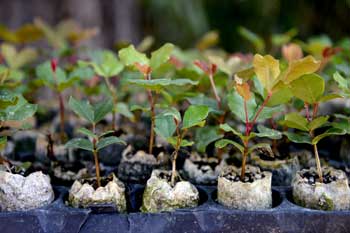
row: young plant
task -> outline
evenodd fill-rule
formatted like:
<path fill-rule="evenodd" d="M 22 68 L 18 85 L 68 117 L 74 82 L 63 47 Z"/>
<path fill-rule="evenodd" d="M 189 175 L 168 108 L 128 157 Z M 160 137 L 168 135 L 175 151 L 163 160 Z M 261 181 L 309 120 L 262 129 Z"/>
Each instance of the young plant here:
<path fill-rule="evenodd" d="M 0 48 L 2 56 L 7 65 L 1 64 L 0 67 L 0 83 L 1 87 L 7 87 L 13 89 L 17 87 L 24 89 L 24 88 L 21 82 L 25 78 L 25 73 L 22 68 L 33 62 L 37 59 L 38 55 L 36 50 L 28 47 L 18 51 L 14 45 L 3 43 Z"/>
<path fill-rule="evenodd" d="M 273 139 L 281 139 L 281 133 L 275 130 L 267 128 L 261 125 L 257 125 L 258 132 L 253 132 L 254 127 L 257 123 L 258 120 L 262 120 L 270 118 L 276 111 L 281 111 L 281 107 L 266 107 L 267 102 L 269 97 L 268 97 L 259 105 L 256 104 L 254 93 L 250 92 L 250 87 L 248 83 L 240 80 L 236 84 L 236 92 L 234 92 L 228 96 L 229 106 L 232 112 L 241 120 L 245 123 L 245 133 L 242 133 L 226 124 L 221 124 L 220 127 L 224 132 L 230 132 L 239 137 L 242 143 L 238 143 L 232 140 L 226 139 L 222 139 L 216 142 L 216 147 L 223 148 L 230 144 L 231 144 L 242 153 L 242 161 L 240 179 L 244 182 L 245 175 L 246 161 L 249 154 L 259 148 L 270 148 L 270 145 L 265 143 L 260 143 L 250 146 L 250 140 L 256 137 L 267 137 Z"/>
<path fill-rule="evenodd" d="M 0 90 L 0 128 L 1 132 L 0 139 L 0 153 L 6 148 L 7 142 L 7 136 L 11 136 L 12 132 L 10 130 L 15 130 L 29 127 L 23 122 L 30 117 L 34 115 L 37 109 L 37 105 L 28 103 L 21 95 L 17 95 L 10 92 L 6 90 Z M 5 128 L 11 129 L 2 131 Z M 3 155 L 1 154 L 0 158 Z"/>
<path fill-rule="evenodd" d="M 205 120 L 209 113 L 209 108 L 206 106 L 192 105 L 185 111 L 183 119 L 178 111 L 174 108 L 166 110 L 157 116 L 155 122 L 155 130 L 157 134 L 167 140 L 168 143 L 174 147 L 174 151 L 172 155 L 172 166 L 171 185 L 174 186 L 175 184 L 175 179 L 177 175 L 176 168 L 176 160 L 178 156 L 178 153 L 181 147 L 191 146 L 195 142 L 186 140 L 185 138 L 189 129 L 197 126 L 202 127 L 205 125 Z"/>
<path fill-rule="evenodd" d="M 316 74 L 307 74 L 309 75 L 304 75 L 290 83 L 290 87 L 293 95 L 304 102 L 305 112 L 305 116 L 295 112 L 287 114 L 281 124 L 299 131 L 298 133 L 292 132 L 284 132 L 290 141 L 297 143 L 306 143 L 312 145 L 313 147 L 316 163 L 317 173 L 320 182 L 323 182 L 323 175 L 317 145 L 320 140 L 331 135 L 342 135 L 346 133 L 345 129 L 330 126 L 328 120 L 329 116 L 322 116 L 318 117 L 318 107 L 321 102 L 325 102 L 331 99 L 342 97 L 336 94 L 332 94 L 324 95 L 325 83 L 322 77 Z M 315 129 L 327 127 L 327 129 L 321 134 L 315 136 Z M 312 105 L 312 114 L 310 109 Z"/>
<path fill-rule="evenodd" d="M 164 88 L 172 86 L 177 86 L 196 85 L 199 83 L 194 81 L 186 79 L 176 79 L 174 80 L 162 78 L 158 79 L 152 79 L 152 73 L 162 68 L 168 61 L 173 50 L 174 45 L 167 43 L 157 50 L 152 53 L 150 58 L 136 50 L 133 45 L 132 45 L 119 51 L 119 57 L 125 66 L 130 66 L 136 68 L 139 72 L 143 74 L 144 79 L 134 79 L 128 80 L 128 83 L 140 86 L 141 87 L 146 88 L 148 96 L 149 108 L 144 110 L 151 112 L 151 127 L 149 143 L 149 154 L 152 154 L 153 150 L 155 134 L 154 133 L 155 122 L 156 112 L 155 108 L 156 104 L 156 99 L 154 95 L 161 92 Z"/>
<path fill-rule="evenodd" d="M 221 125 L 222 129 L 227 132 L 231 132 L 239 137 L 243 144 L 240 144 L 231 140 L 223 139 L 217 142 L 216 146 L 220 148 L 224 147 L 228 144 L 234 145 L 242 154 L 241 180 L 243 180 L 245 175 L 245 165 L 248 154 L 257 148 L 262 147 L 271 147 L 266 144 L 257 144 L 249 148 L 249 141 L 255 137 L 268 137 L 275 140 L 280 138 L 281 134 L 278 131 L 259 125 L 258 128 L 259 133 L 252 132 L 255 126 L 259 120 L 263 120 L 270 119 L 275 113 L 282 112 L 283 108 L 282 104 L 286 103 L 293 97 L 289 86 L 291 82 L 299 78 L 304 74 L 315 72 L 319 67 L 320 63 L 316 61 L 310 56 L 297 60 L 293 60 L 283 72 L 281 73 L 279 61 L 269 55 L 263 56 L 256 54 L 253 60 L 253 67 L 249 69 L 239 72 L 235 76 L 236 91 L 228 95 L 228 104 L 230 109 L 239 119 L 245 123 L 245 133 L 243 134 L 227 125 L 228 124 Z M 254 74 L 257 76 L 253 80 L 255 88 L 255 93 L 251 92 L 251 87 L 248 81 L 253 78 Z M 258 97 L 262 98 L 262 102 L 257 104 Z"/>
<path fill-rule="evenodd" d="M 74 70 L 68 74 L 62 69 L 58 67 L 58 60 L 53 58 L 50 62 L 46 62 L 40 65 L 36 69 L 36 75 L 39 81 L 43 83 L 43 85 L 47 86 L 54 91 L 57 96 L 59 104 L 60 128 L 60 139 L 62 144 L 66 141 L 65 128 L 65 103 L 63 93 L 64 90 L 74 85 L 75 82 L 83 78 L 87 78 L 84 76 L 92 76 L 92 71 L 88 68 L 78 68 Z"/>
<path fill-rule="evenodd" d="M 70 97 L 69 102 L 69 107 L 80 117 L 88 121 L 91 125 L 91 130 L 84 128 L 79 129 L 78 131 L 83 134 L 89 137 L 89 139 L 79 138 L 73 139 L 67 142 L 65 146 L 68 148 L 76 148 L 91 151 L 93 154 L 95 165 L 97 184 L 99 188 L 101 185 L 100 168 L 98 154 L 101 149 L 112 144 L 117 143 L 125 144 L 124 141 L 115 136 L 105 136 L 110 133 L 110 131 L 97 135 L 96 130 L 96 124 L 102 120 L 106 115 L 112 111 L 113 105 L 112 100 L 102 101 L 93 106 L 88 102 L 83 101 L 79 101 L 72 97 Z"/>
<path fill-rule="evenodd" d="M 116 131 L 116 115 L 118 108 L 118 99 L 116 91 L 116 89 L 110 81 L 110 78 L 116 76 L 122 71 L 124 67 L 123 65 L 116 57 L 112 52 L 108 51 L 102 51 L 102 52 L 94 54 L 93 55 L 93 61 L 90 62 L 80 61 L 79 62 L 80 65 L 84 66 L 88 65 L 93 67 L 95 73 L 100 76 L 104 78 L 105 83 L 112 97 L 113 102 L 112 119 L 112 130 Z"/>

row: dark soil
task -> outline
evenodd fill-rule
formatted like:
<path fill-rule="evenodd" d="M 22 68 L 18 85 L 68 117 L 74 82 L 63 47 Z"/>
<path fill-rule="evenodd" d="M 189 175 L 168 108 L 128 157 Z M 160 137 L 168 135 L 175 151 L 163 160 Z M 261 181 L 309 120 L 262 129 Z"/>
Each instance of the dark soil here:
<path fill-rule="evenodd" d="M 246 183 L 252 183 L 257 180 L 262 179 L 266 176 L 262 173 L 245 173 L 245 176 L 243 180 L 241 181 L 240 179 L 240 175 L 237 174 L 233 172 L 229 172 L 231 173 L 224 174 L 223 178 L 224 177 L 229 180 L 233 182 L 237 182 L 239 181 Z"/>
<path fill-rule="evenodd" d="M 169 184 L 171 181 L 171 173 L 165 172 L 160 172 L 158 177 L 163 180 L 166 180 Z M 175 178 L 175 183 L 179 182 L 181 180 L 178 174 Z"/>
<path fill-rule="evenodd" d="M 83 184 L 87 183 L 88 184 L 92 186 L 96 191 L 97 187 L 98 189 L 97 180 L 94 176 L 94 178 L 84 179 L 83 178 L 80 182 Z M 106 177 L 101 177 L 101 187 L 102 187 L 106 186 L 109 182 L 113 180 L 113 176 L 111 175 L 110 175 Z"/>
<path fill-rule="evenodd" d="M 308 180 L 308 184 L 313 185 L 315 185 L 316 181 L 320 180 L 318 174 L 313 172 L 308 171 L 302 174 L 302 178 L 306 178 Z M 331 176 L 329 172 L 323 174 L 323 183 L 330 183 L 337 180 L 337 177 L 333 176 Z"/>
<path fill-rule="evenodd" d="M 202 173 L 205 173 L 209 171 L 205 166 L 210 166 L 210 168 L 214 171 L 216 167 L 218 164 L 217 162 L 213 162 L 201 161 L 193 161 L 194 164 L 198 166 L 196 167 L 204 172 Z"/>

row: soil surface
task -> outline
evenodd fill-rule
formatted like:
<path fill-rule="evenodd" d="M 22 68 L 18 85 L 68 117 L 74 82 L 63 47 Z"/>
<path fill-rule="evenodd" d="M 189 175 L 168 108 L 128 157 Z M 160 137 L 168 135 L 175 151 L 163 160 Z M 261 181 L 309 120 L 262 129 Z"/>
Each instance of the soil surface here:
<path fill-rule="evenodd" d="M 315 185 L 316 181 L 319 181 L 319 177 L 317 173 L 309 172 L 310 171 L 306 172 L 301 175 L 305 180 L 308 184 L 313 185 Z M 335 176 L 330 176 L 332 175 L 328 172 L 323 174 L 323 183 L 327 184 L 337 180 L 337 177 Z"/>
<path fill-rule="evenodd" d="M 233 172 L 232 172 L 225 174 L 222 176 L 229 180 L 233 182 L 237 182 L 239 181 L 246 183 L 252 183 L 257 180 L 262 179 L 266 176 L 262 173 L 261 172 L 257 173 L 245 173 L 245 177 L 244 177 L 243 181 L 240 180 L 240 175 L 237 174 Z"/>
<path fill-rule="evenodd" d="M 98 189 L 97 180 L 96 178 L 92 178 L 88 179 L 82 179 L 81 182 L 83 184 L 87 183 L 88 184 L 92 186 L 96 191 L 97 187 Z M 111 175 L 110 175 L 106 177 L 101 177 L 101 187 L 102 187 L 106 186 L 109 182 L 113 180 L 113 176 Z"/>

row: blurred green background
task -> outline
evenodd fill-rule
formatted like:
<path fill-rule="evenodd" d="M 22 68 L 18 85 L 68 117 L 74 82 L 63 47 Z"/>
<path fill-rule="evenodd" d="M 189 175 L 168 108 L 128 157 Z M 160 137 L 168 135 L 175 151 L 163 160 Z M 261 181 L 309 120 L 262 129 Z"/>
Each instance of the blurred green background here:
<path fill-rule="evenodd" d="M 34 18 L 40 17 L 52 26 L 64 19 L 73 18 L 85 27 L 94 27 L 99 28 L 100 33 L 90 44 L 100 47 L 111 47 L 119 41 L 129 41 L 138 44 L 145 36 L 150 35 L 154 36 L 156 45 L 166 42 L 172 42 L 186 48 L 194 46 L 201 36 L 211 30 L 217 30 L 220 37 L 219 45 L 231 52 L 238 51 L 253 51 L 252 44 L 242 38 L 237 29 L 242 26 L 256 33 L 266 40 L 267 52 L 271 42 L 270 35 L 274 33 L 283 33 L 293 28 L 297 34 L 296 38 L 304 40 L 314 35 L 326 34 L 334 41 L 350 35 L 350 0 L 251 0 L 49 0 L 45 1 L 39 0 L 0 0 L 0 24 L 15 29 L 26 23 L 32 22 Z"/>

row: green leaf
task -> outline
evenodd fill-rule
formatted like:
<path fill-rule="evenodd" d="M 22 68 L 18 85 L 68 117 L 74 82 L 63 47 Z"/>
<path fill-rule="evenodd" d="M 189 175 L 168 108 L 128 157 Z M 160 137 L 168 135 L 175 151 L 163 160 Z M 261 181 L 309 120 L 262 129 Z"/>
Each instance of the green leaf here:
<path fill-rule="evenodd" d="M 275 85 L 272 96 L 270 98 L 267 104 L 267 106 L 269 106 L 270 107 L 279 105 L 284 104 L 290 101 L 290 100 L 293 96 L 293 94 L 288 86 L 283 83 L 284 82 L 279 82 L 279 83 Z"/>
<path fill-rule="evenodd" d="M 37 110 L 37 105 L 28 103 L 26 99 L 25 99 L 21 96 L 19 96 L 16 105 L 10 106 L 3 110 L 0 110 L 0 112 L 4 112 L 5 113 L 5 117 L 1 117 L 0 121 L 22 121 L 34 115 Z"/>
<path fill-rule="evenodd" d="M 178 122 L 181 122 L 182 121 L 180 112 L 175 108 L 173 107 L 172 107 L 165 109 L 162 113 L 162 115 L 167 116 L 172 116 L 173 118 L 174 120 L 174 118 L 177 119 Z"/>
<path fill-rule="evenodd" d="M 201 93 L 201 94 L 198 95 L 194 97 L 188 97 L 187 99 L 191 105 L 204 105 L 209 107 L 211 112 L 220 113 L 220 109 L 219 111 L 216 100 L 212 98 L 210 98 Z"/>
<path fill-rule="evenodd" d="M 311 74 L 315 72 L 319 69 L 321 62 L 317 61 L 311 56 L 308 56 L 301 59 L 291 61 L 288 67 L 283 74 L 281 78 L 284 83 L 288 84 L 304 75 Z"/>
<path fill-rule="evenodd" d="M 219 148 L 223 148 L 227 146 L 229 144 L 231 144 L 232 145 L 242 153 L 244 152 L 244 147 L 240 144 L 234 141 L 227 139 L 222 139 L 218 141 L 215 144 L 216 147 Z"/>
<path fill-rule="evenodd" d="M 94 74 L 93 70 L 89 67 L 78 67 L 73 70 L 73 71 L 69 73 L 68 78 L 68 79 L 75 80 L 86 80 L 91 79 L 94 75 Z"/>
<path fill-rule="evenodd" d="M 267 137 L 271 139 L 281 139 L 282 137 L 282 133 L 276 130 L 268 128 L 262 125 L 258 125 L 257 128 L 259 133 L 255 133 L 256 136 L 259 137 Z"/>
<path fill-rule="evenodd" d="M 136 62 L 137 63 L 144 65 L 149 65 L 149 60 L 146 56 L 146 55 L 141 53 L 137 51 L 133 45 L 130 45 L 129 47 L 122 49 L 119 52 L 119 57 L 122 63 L 126 66 L 134 66 Z"/>
<path fill-rule="evenodd" d="M 170 115 L 167 115 L 161 114 L 157 116 L 155 120 L 155 127 L 154 129 L 157 134 L 165 139 L 172 137 L 176 129 L 176 125 L 174 121 L 174 117 Z"/>
<path fill-rule="evenodd" d="M 75 138 L 77 139 L 72 139 L 65 144 L 65 147 L 68 148 L 80 149 L 87 150 L 92 152 L 93 150 L 93 146 L 92 142 L 87 139 L 79 138 Z"/>
<path fill-rule="evenodd" d="M 103 77 L 108 78 L 112 77 L 117 75 L 123 70 L 124 66 L 117 58 L 113 52 L 106 50 L 102 51 L 99 51 L 92 54 L 92 57 L 94 62 L 88 62 L 80 61 L 77 63 L 81 66 L 85 66 L 88 65 L 92 66 L 96 74 Z"/>
<path fill-rule="evenodd" d="M 112 111 L 113 107 L 113 103 L 111 99 L 107 99 L 99 102 L 95 105 L 93 106 L 94 118 L 94 123 L 97 123 L 103 119 L 106 115 Z"/>
<path fill-rule="evenodd" d="M 270 144 L 264 143 L 258 143 L 256 144 L 255 144 L 249 148 L 248 153 L 249 154 L 250 154 L 254 151 L 261 148 L 266 148 L 270 150 L 271 150 Z"/>
<path fill-rule="evenodd" d="M 167 43 L 157 50 L 151 53 L 150 65 L 153 71 L 159 68 L 160 66 L 168 61 L 172 52 L 174 48 L 174 45 L 169 43 Z"/>
<path fill-rule="evenodd" d="M 75 99 L 75 98 L 71 96 L 68 103 L 69 106 L 76 114 L 85 119 L 91 123 L 94 123 L 94 112 L 93 108 L 88 101 L 79 101 Z"/>
<path fill-rule="evenodd" d="M 293 128 L 298 129 L 304 131 L 309 131 L 308 124 L 308 122 L 306 118 L 297 113 L 290 113 L 286 115 L 285 114 L 285 119 L 282 121 L 280 122 L 284 125 L 290 128 Z"/>
<path fill-rule="evenodd" d="M 324 93 L 325 85 L 323 78 L 316 74 L 307 74 L 295 80 L 290 84 L 291 86 L 292 93 L 298 98 L 302 100 L 306 103 L 313 104 L 319 102 L 319 100 L 323 94 Z"/>
<path fill-rule="evenodd" d="M 19 97 L 12 92 L 10 92 L 6 90 L 0 90 L 0 109 L 4 109 L 10 106 L 16 105 L 18 101 Z"/>
<path fill-rule="evenodd" d="M 308 126 L 309 130 L 313 131 L 314 130 L 321 127 L 327 123 L 328 123 L 329 116 L 321 116 L 319 117 L 318 117 L 314 119 L 310 122 L 309 121 Z"/>
<path fill-rule="evenodd" d="M 237 131 L 226 123 L 224 124 L 220 124 L 220 129 L 224 130 L 226 132 L 231 132 L 235 135 L 240 136 L 238 137 L 242 136 L 242 133 L 241 133 Z"/>
<path fill-rule="evenodd" d="M 312 144 L 311 141 L 310 135 L 307 133 L 299 133 L 287 132 L 282 133 L 291 141 L 295 143 L 299 143 Z"/>
<path fill-rule="evenodd" d="M 113 136 L 109 136 L 109 137 L 102 138 L 97 144 L 97 149 L 96 147 L 97 151 L 98 151 L 105 147 L 110 146 L 108 145 L 119 143 L 117 144 L 122 144 L 126 145 L 126 143 L 121 139 L 117 137 Z"/>
<path fill-rule="evenodd" d="M 207 106 L 191 105 L 186 111 L 184 114 L 183 123 L 182 129 L 187 129 L 196 126 L 203 126 L 205 122 L 205 120 L 209 113 L 209 109 Z"/>
<path fill-rule="evenodd" d="M 256 54 L 254 57 L 253 63 L 255 74 L 256 72 L 257 77 L 262 85 L 268 92 L 272 90 L 274 86 L 278 83 L 278 78 L 280 73 L 279 62 L 279 61 L 269 55 L 263 56 Z"/>
<path fill-rule="evenodd" d="M 124 103 L 121 102 L 117 103 L 117 104 L 115 108 L 115 112 L 120 114 L 124 116 L 133 121 L 134 121 L 134 115 L 129 109 L 128 105 Z"/>
<path fill-rule="evenodd" d="M 313 145 L 317 144 L 320 140 L 326 137 L 334 135 L 342 135 L 346 134 L 346 130 L 337 128 L 331 128 L 329 129 L 325 132 L 313 138 L 312 143 Z"/>
<path fill-rule="evenodd" d="M 236 115 L 238 118 L 244 122 L 246 121 L 245 117 L 244 106 L 244 99 L 238 93 L 234 92 L 233 92 L 227 96 L 228 104 L 229 107 L 232 113 Z M 248 119 L 251 120 L 254 116 L 256 108 L 256 103 L 253 97 L 248 102 L 247 100 L 247 105 Z"/>
<path fill-rule="evenodd" d="M 350 135 L 350 121 L 349 117 L 345 116 L 347 117 L 344 119 L 342 119 L 338 122 L 333 122 L 332 125 L 334 128 L 342 129 L 346 131 L 348 135 L 349 133 Z"/>
<path fill-rule="evenodd" d="M 93 138 L 97 138 L 97 135 L 96 135 L 91 131 L 85 128 L 81 128 L 77 130 L 79 131 L 78 132 L 83 134 L 89 137 Z"/>
<path fill-rule="evenodd" d="M 168 138 L 167 137 L 167 142 L 173 146 L 174 147 L 176 147 L 177 143 L 177 141 L 178 137 L 176 136 Z M 189 141 L 184 139 L 182 139 L 180 145 L 180 147 L 184 147 L 191 146 L 195 143 L 193 141 Z"/>
<path fill-rule="evenodd" d="M 217 127 L 213 126 L 205 126 L 207 127 L 199 128 L 197 129 L 195 135 L 196 147 L 198 151 L 203 153 L 206 151 L 206 147 L 211 143 L 223 137 L 223 135 L 220 135 L 218 131 Z"/>
<path fill-rule="evenodd" d="M 332 94 L 323 95 L 325 96 L 320 97 L 318 101 L 321 102 L 326 102 L 333 99 L 340 98 L 344 98 L 342 95 L 334 93 L 330 93 Z"/>
<path fill-rule="evenodd" d="M 134 84 L 144 88 L 160 92 L 159 91 L 166 87 L 176 86 L 180 86 L 197 85 L 198 83 L 198 81 L 193 81 L 189 79 L 173 79 L 175 80 L 167 79 L 155 79 L 151 80 L 137 79 L 126 80 L 130 84 Z"/>
<path fill-rule="evenodd" d="M 278 106 L 272 107 L 264 107 L 260 113 L 257 119 L 258 120 L 263 120 L 272 118 L 275 113 L 278 113 L 283 112 L 284 108 L 283 104 Z"/>
<path fill-rule="evenodd" d="M 349 91 L 350 87 L 350 82 L 348 80 L 341 76 L 339 72 L 335 72 L 333 75 L 333 78 L 337 83 L 340 89 L 342 89 L 344 91 Z"/>

